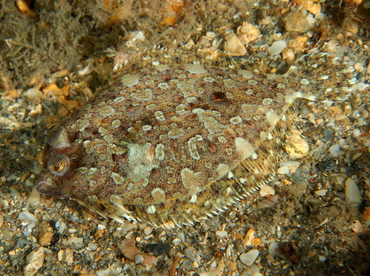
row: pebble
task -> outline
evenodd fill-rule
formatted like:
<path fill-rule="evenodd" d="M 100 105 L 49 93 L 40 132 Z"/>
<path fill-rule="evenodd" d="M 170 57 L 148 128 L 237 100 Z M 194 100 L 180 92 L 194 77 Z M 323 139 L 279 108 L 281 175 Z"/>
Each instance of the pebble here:
<path fill-rule="evenodd" d="M 315 191 L 315 195 L 320 196 L 325 196 L 328 191 L 329 190 L 323 189 L 319 190 L 317 190 Z"/>
<path fill-rule="evenodd" d="M 155 256 L 159 256 L 168 254 L 171 248 L 171 245 L 167 243 L 157 243 L 153 244 L 149 244 L 146 248 L 145 252 L 150 253 L 151 253 Z"/>
<path fill-rule="evenodd" d="M 269 195 L 273 195 L 275 194 L 275 190 L 271 186 L 265 185 L 261 187 L 259 191 L 259 195 L 262 197 L 265 197 Z"/>
<path fill-rule="evenodd" d="M 285 40 L 277 40 L 279 41 L 275 41 L 268 49 L 269 54 L 272 55 L 276 55 L 281 53 L 287 46 L 287 44 Z"/>
<path fill-rule="evenodd" d="M 242 25 L 237 28 L 237 34 L 239 39 L 245 44 L 247 44 L 259 38 L 261 35 L 258 27 L 247 22 L 243 22 Z"/>
<path fill-rule="evenodd" d="M 257 249 L 253 249 L 245 253 L 244 253 L 240 255 L 240 259 L 242 263 L 248 266 L 251 266 L 255 261 L 259 255 L 259 250 Z"/>
<path fill-rule="evenodd" d="M 285 21 L 285 29 L 288 31 L 303 33 L 309 31 L 309 25 L 306 19 L 302 14 L 300 11 L 291 11 L 286 17 L 284 21 Z"/>
<path fill-rule="evenodd" d="M 350 177 L 349 179 L 348 177 L 345 183 L 345 191 L 346 199 L 347 203 L 354 206 L 358 206 L 358 205 L 361 201 L 361 194 L 359 189 L 357 185 L 354 180 Z"/>
<path fill-rule="evenodd" d="M 98 248 L 98 245 L 95 243 L 90 242 L 88 245 L 89 248 L 94 251 Z"/>
<path fill-rule="evenodd" d="M 96 271 L 96 275 L 99 276 L 105 276 L 112 275 L 111 273 L 111 269 L 109 268 L 105 269 Z"/>
<path fill-rule="evenodd" d="M 304 0 L 306 1 L 302 1 L 302 4 L 306 10 L 315 15 L 319 14 L 321 11 L 321 6 L 318 0 L 316 3 L 316 1 L 310 0 Z"/>
<path fill-rule="evenodd" d="M 74 259 L 74 257 L 72 249 L 68 248 L 60 250 L 59 249 L 58 256 L 58 261 L 67 263 L 67 264 L 71 265 L 73 263 Z"/>
<path fill-rule="evenodd" d="M 51 244 L 52 239 L 54 235 L 54 231 L 52 227 L 45 227 L 45 228 L 40 234 L 39 239 L 39 243 L 43 246 L 47 246 Z"/>
<path fill-rule="evenodd" d="M 184 252 L 186 257 L 191 261 L 194 261 L 196 256 L 196 251 L 194 247 L 189 247 L 187 248 L 186 248 Z"/>
<path fill-rule="evenodd" d="M 272 257 L 273 256 L 278 252 L 279 248 L 279 244 L 277 242 L 273 242 L 271 243 L 270 244 L 268 248 L 269 252 L 269 253 Z"/>
<path fill-rule="evenodd" d="M 43 93 L 37 89 L 32 88 L 28 90 L 22 95 L 26 96 L 30 104 L 34 106 L 39 104 L 43 101 L 45 97 Z"/>
<path fill-rule="evenodd" d="M 216 235 L 221 238 L 226 238 L 228 234 L 228 232 L 226 231 L 216 231 Z"/>
<path fill-rule="evenodd" d="M 35 275 L 38 271 L 43 265 L 44 264 L 45 252 L 43 247 L 41 247 L 36 250 L 32 251 L 27 257 L 27 264 L 24 268 L 24 275 L 27 276 L 31 276 Z"/>
<path fill-rule="evenodd" d="M 40 197 L 41 197 L 39 193 L 38 193 L 36 189 L 33 189 L 29 196 L 27 200 L 28 202 L 29 203 L 33 205 L 38 205 L 40 202 Z"/>
<path fill-rule="evenodd" d="M 67 242 L 67 244 L 75 249 L 79 249 L 83 247 L 84 243 L 83 245 L 83 238 L 79 237 L 70 237 Z"/>
<path fill-rule="evenodd" d="M 331 156 L 335 158 L 339 156 L 340 147 L 337 143 L 336 145 L 334 145 L 329 148 L 329 153 L 330 151 Z"/>
<path fill-rule="evenodd" d="M 27 221 L 33 223 L 37 223 L 38 221 L 38 220 L 34 215 L 27 211 L 23 211 L 19 213 L 18 218 L 22 221 Z"/>
<path fill-rule="evenodd" d="M 135 256 L 134 260 L 136 264 L 138 264 L 144 261 L 144 257 L 141 255 L 139 254 Z"/>
<path fill-rule="evenodd" d="M 144 229 L 144 233 L 147 235 L 151 234 L 153 229 L 153 228 L 149 226 Z"/>
<path fill-rule="evenodd" d="M 231 54 L 231 56 L 242 56 L 246 54 L 246 49 L 243 44 L 238 37 L 234 34 L 233 34 L 227 38 L 225 43 L 224 46 L 225 51 Z"/>
<path fill-rule="evenodd" d="M 121 244 L 118 245 L 118 247 L 123 255 L 127 258 L 131 260 L 134 260 L 137 255 L 141 253 L 141 251 L 137 248 L 135 244 L 135 240 L 131 239 L 124 239 Z"/>
<path fill-rule="evenodd" d="M 287 162 L 283 162 L 280 164 L 280 168 L 276 171 L 280 174 L 288 174 L 292 173 L 300 166 L 300 162 L 296 161 L 285 161 Z"/>
<path fill-rule="evenodd" d="M 285 148 L 287 153 L 288 153 L 290 158 L 294 159 L 298 158 L 302 158 L 308 154 L 309 150 L 309 146 L 306 140 L 298 134 L 293 134 L 289 136 L 288 136 Z"/>

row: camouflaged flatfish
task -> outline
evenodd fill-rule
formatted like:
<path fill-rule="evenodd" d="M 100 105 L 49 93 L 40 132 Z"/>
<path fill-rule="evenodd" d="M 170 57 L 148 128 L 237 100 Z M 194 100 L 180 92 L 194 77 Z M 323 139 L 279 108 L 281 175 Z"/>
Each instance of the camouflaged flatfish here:
<path fill-rule="evenodd" d="M 37 189 L 40 193 L 74 199 L 105 217 L 109 217 L 121 222 L 128 220 L 144 221 L 154 226 L 170 228 L 193 223 L 224 211 L 232 204 L 273 180 L 275 173 L 275 167 L 283 151 L 286 128 L 286 113 L 296 95 L 310 94 L 314 90 L 324 94 L 327 88 L 338 89 L 338 95 L 344 92 L 336 81 L 335 74 L 344 72 L 327 71 L 328 58 L 324 56 L 303 62 L 283 75 L 265 73 L 261 70 L 217 64 L 178 62 L 147 62 L 145 66 L 139 66 L 117 76 L 106 89 L 55 132 L 50 139 L 50 149 L 46 172 L 38 180 Z"/>

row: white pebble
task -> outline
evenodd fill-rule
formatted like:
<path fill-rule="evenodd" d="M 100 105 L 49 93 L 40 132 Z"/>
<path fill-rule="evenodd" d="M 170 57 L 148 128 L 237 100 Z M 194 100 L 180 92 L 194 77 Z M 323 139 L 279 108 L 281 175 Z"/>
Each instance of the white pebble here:
<path fill-rule="evenodd" d="M 28 203 L 31 204 L 36 205 L 40 203 L 40 193 L 38 193 L 36 189 L 33 189 L 29 196 L 27 200 Z"/>
<path fill-rule="evenodd" d="M 354 132 L 352 132 L 354 137 L 360 137 L 361 135 L 361 130 L 357 128 L 352 131 Z"/>
<path fill-rule="evenodd" d="M 268 49 L 269 54 L 272 55 L 276 55 L 281 53 L 287 46 L 287 44 L 285 40 L 277 40 L 279 41 L 275 41 Z"/>
<path fill-rule="evenodd" d="M 278 252 L 279 248 L 279 244 L 276 242 L 272 242 L 269 246 L 269 253 L 272 257 L 273 256 Z"/>
<path fill-rule="evenodd" d="M 296 161 L 285 161 L 287 162 L 282 162 L 280 165 L 280 167 L 277 172 L 280 174 L 287 174 L 292 173 L 300 166 L 300 162 Z"/>
<path fill-rule="evenodd" d="M 186 248 L 184 252 L 186 257 L 191 261 L 194 261 L 196 256 L 196 251 L 194 247 L 189 247 L 187 248 Z"/>
<path fill-rule="evenodd" d="M 254 272 L 254 273 L 250 275 L 252 276 L 263 276 L 263 274 L 259 272 Z"/>
<path fill-rule="evenodd" d="M 278 175 L 279 174 L 289 174 L 289 170 L 288 166 L 283 166 L 281 167 L 277 170 Z"/>
<path fill-rule="evenodd" d="M 338 145 L 334 145 L 330 147 L 329 150 L 330 153 L 332 157 L 336 157 L 335 158 L 339 156 L 340 146 Z"/>
<path fill-rule="evenodd" d="M 187 241 L 186 240 L 185 235 L 183 232 L 179 232 L 177 235 L 179 239 L 183 242 Z"/>
<path fill-rule="evenodd" d="M 23 211 L 19 213 L 18 218 L 22 221 L 28 221 L 33 223 L 37 223 L 38 221 L 38 220 L 34 215 L 27 211 Z"/>
<path fill-rule="evenodd" d="M 263 186 L 262 186 L 259 192 L 260 196 L 263 197 L 267 196 L 268 195 L 274 195 L 275 193 L 275 191 L 271 186 L 265 185 Z"/>
<path fill-rule="evenodd" d="M 345 183 L 345 190 L 346 200 L 348 203 L 349 204 L 356 206 L 361 202 L 361 194 L 359 189 L 357 185 L 352 178 L 348 178 Z"/>
<path fill-rule="evenodd" d="M 59 233 L 61 234 L 65 231 L 66 227 L 66 224 L 62 221 L 57 221 L 55 227 L 56 225 L 56 229 L 57 228 Z"/>
<path fill-rule="evenodd" d="M 242 263 L 248 266 L 251 266 L 255 261 L 259 255 L 259 250 L 255 249 L 253 249 L 245 253 L 244 253 L 240 255 L 240 259 Z"/>
<path fill-rule="evenodd" d="M 223 238 L 227 237 L 228 233 L 227 231 L 216 231 L 216 235 L 221 238 Z"/>
<path fill-rule="evenodd" d="M 111 271 L 111 269 L 109 268 L 105 269 L 96 271 L 96 275 L 99 276 L 106 276 L 110 275 Z"/>
<path fill-rule="evenodd" d="M 99 246 L 95 243 L 90 242 L 88 245 L 91 250 L 95 251 L 98 247 Z"/>
<path fill-rule="evenodd" d="M 315 191 L 315 195 L 320 196 L 325 196 L 327 192 L 327 190 L 325 189 L 320 189 L 322 190 L 317 190 Z"/>

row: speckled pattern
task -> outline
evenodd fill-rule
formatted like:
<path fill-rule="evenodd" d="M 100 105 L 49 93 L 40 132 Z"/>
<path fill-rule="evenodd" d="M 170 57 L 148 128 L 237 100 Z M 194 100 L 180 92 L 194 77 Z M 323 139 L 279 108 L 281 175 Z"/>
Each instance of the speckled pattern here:
<path fill-rule="evenodd" d="M 284 75 L 264 73 L 257 69 L 238 69 L 213 65 L 197 64 L 155 63 L 122 75 L 114 80 L 102 93 L 54 133 L 50 142 L 49 170 L 40 177 L 37 188 L 40 193 L 72 198 L 103 215 L 117 220 L 132 219 L 167 228 L 191 224 L 224 211 L 228 206 L 255 191 L 272 180 L 275 174 L 275 167 L 284 148 L 286 132 L 294 123 L 294 105 L 297 98 L 310 98 L 312 88 L 317 95 L 329 93 L 339 99 L 348 97 L 353 80 L 349 77 L 346 83 L 338 82 L 336 74 L 343 80 L 343 75 L 352 73 L 341 69 L 341 60 L 325 55 L 303 58 Z M 328 62 L 336 64 L 340 70 L 326 73 L 325 69 Z"/>

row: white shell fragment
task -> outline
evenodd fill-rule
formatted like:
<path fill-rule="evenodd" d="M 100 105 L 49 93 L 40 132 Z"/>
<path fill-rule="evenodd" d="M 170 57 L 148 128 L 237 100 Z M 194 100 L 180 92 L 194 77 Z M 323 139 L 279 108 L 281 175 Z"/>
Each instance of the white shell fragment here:
<path fill-rule="evenodd" d="M 359 189 L 357 185 L 354 180 L 350 177 L 345 182 L 345 189 L 346 201 L 350 204 L 354 206 L 357 206 L 361 201 L 361 194 Z"/>
<path fill-rule="evenodd" d="M 240 259 L 242 263 L 248 266 L 251 266 L 256 260 L 259 255 L 259 250 L 257 249 L 253 249 L 245 253 L 244 253 L 240 255 Z"/>
<path fill-rule="evenodd" d="M 268 49 L 269 54 L 272 55 L 276 55 L 281 53 L 287 46 L 287 44 L 285 40 L 278 40 L 280 41 L 275 41 Z"/>

